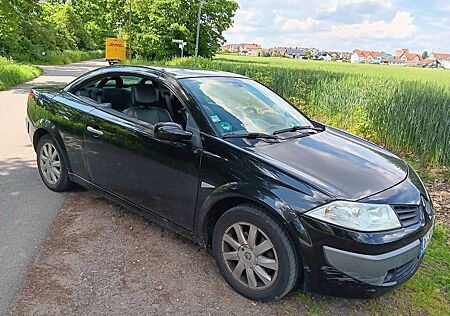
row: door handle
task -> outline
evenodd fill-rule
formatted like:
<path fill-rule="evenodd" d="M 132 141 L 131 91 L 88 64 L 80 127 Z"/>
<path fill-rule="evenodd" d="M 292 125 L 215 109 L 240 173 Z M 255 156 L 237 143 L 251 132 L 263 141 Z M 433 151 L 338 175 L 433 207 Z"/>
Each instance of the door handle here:
<path fill-rule="evenodd" d="M 87 126 L 87 131 L 88 131 L 93 134 L 94 134 L 94 137 L 98 137 L 103 135 L 103 132 L 94 128 L 90 126 Z"/>

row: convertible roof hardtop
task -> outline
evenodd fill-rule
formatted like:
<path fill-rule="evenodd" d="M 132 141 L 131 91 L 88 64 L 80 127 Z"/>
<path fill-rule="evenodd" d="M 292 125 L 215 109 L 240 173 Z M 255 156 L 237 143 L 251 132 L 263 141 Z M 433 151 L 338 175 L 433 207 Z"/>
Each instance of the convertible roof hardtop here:
<path fill-rule="evenodd" d="M 187 68 L 164 67 L 139 65 L 118 65 L 116 66 L 110 66 L 106 68 L 112 71 L 124 71 L 133 69 L 136 70 L 136 68 L 145 71 L 150 71 L 163 73 L 171 76 L 178 79 L 188 78 L 203 77 L 226 77 L 245 78 L 249 78 L 238 74 L 228 72 L 212 70 L 207 70 Z"/>

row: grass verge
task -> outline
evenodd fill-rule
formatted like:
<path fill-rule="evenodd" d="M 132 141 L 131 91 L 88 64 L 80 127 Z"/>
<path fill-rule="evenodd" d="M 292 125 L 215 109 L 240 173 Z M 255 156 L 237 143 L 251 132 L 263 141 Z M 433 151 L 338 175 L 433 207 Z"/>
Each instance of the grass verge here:
<path fill-rule="evenodd" d="M 64 50 L 66 51 L 58 52 L 52 51 L 47 53 L 46 55 L 41 57 L 33 63 L 42 64 L 50 64 L 57 65 L 68 64 L 77 62 L 82 61 L 103 58 L 104 56 L 104 51 L 100 50 L 92 51 L 80 51 Z"/>
<path fill-rule="evenodd" d="M 35 78 L 42 74 L 43 70 L 37 66 L 17 63 L 11 60 L 4 58 L 0 57 L 0 91 L 4 90 L 21 83 L 26 82 Z"/>

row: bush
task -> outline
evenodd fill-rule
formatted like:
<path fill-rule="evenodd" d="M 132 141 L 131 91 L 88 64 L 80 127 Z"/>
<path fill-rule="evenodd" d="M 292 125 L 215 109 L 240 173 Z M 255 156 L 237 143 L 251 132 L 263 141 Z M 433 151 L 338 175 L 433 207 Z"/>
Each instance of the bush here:
<path fill-rule="evenodd" d="M 32 61 L 35 63 L 46 64 L 68 64 L 81 61 L 89 60 L 93 59 L 104 58 L 104 51 L 100 50 L 92 51 L 81 51 L 65 50 L 61 52 L 56 51 L 52 51 L 47 53 L 36 60 Z"/>
<path fill-rule="evenodd" d="M 12 60 L 0 57 L 0 91 L 9 88 L 13 86 L 33 79 L 42 74 L 43 70 L 38 67 L 30 65 L 24 64 L 18 64 Z"/>

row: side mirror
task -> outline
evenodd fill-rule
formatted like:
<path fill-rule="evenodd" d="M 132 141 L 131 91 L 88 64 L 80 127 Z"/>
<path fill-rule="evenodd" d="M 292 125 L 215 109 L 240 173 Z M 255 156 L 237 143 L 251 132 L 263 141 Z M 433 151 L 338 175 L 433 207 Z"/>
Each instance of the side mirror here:
<path fill-rule="evenodd" d="M 160 122 L 155 125 L 154 130 L 154 134 L 157 139 L 171 141 L 184 141 L 192 139 L 192 132 L 184 130 L 179 124 L 172 122 Z"/>

